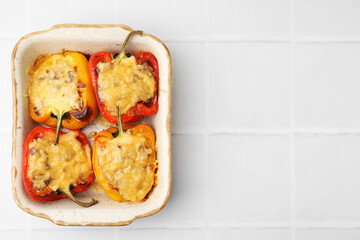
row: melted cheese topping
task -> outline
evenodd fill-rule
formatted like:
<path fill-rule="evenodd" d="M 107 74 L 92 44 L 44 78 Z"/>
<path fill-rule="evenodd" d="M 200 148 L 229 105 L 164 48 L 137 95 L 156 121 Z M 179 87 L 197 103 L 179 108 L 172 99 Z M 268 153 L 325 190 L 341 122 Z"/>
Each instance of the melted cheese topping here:
<path fill-rule="evenodd" d="M 98 92 L 100 100 L 107 108 L 107 109 L 112 115 L 116 115 L 116 106 L 119 106 L 121 110 L 121 114 L 125 113 L 138 102 L 145 102 L 154 96 L 155 86 L 155 81 L 153 76 L 151 67 L 147 64 L 137 65 L 134 56 L 127 58 L 120 58 L 108 63 L 99 63 L 98 66 L 99 71 L 98 86 Z"/>
<path fill-rule="evenodd" d="M 80 141 L 76 139 L 79 133 L 75 131 L 71 131 L 66 134 L 60 136 L 59 143 L 58 145 L 54 145 L 55 134 L 50 134 L 43 138 L 35 139 L 29 144 L 30 153 L 29 158 L 29 162 L 27 176 L 31 180 L 33 189 L 41 192 L 47 186 L 53 190 L 69 188 L 70 184 L 75 185 L 86 181 L 92 173 L 90 149 L 89 146 L 83 147 Z"/>
<path fill-rule="evenodd" d="M 155 171 L 155 159 L 151 157 L 152 149 L 148 146 L 145 138 L 141 136 L 134 136 L 128 133 L 125 133 L 120 136 L 102 144 L 98 151 L 99 164 L 105 177 L 109 182 L 120 194 L 126 201 L 138 202 L 144 199 L 144 198 L 151 189 L 154 183 Z"/>
<path fill-rule="evenodd" d="M 116 125 L 109 122 L 100 114 L 99 113 L 96 119 L 96 122 L 101 126 L 105 128 L 108 128 L 116 126 Z"/>
<path fill-rule="evenodd" d="M 42 115 L 48 112 L 53 112 L 56 116 L 62 111 L 66 112 L 75 109 L 82 109 L 83 102 L 80 94 L 83 90 L 77 87 L 79 83 L 76 70 L 67 57 L 62 54 L 54 54 L 49 57 L 36 69 L 31 69 L 29 72 L 29 81 L 28 94 L 37 114 Z"/>
<path fill-rule="evenodd" d="M 91 190 L 97 193 L 104 193 L 104 191 L 100 184 L 96 181 L 94 181 L 94 182 L 91 186 Z"/>

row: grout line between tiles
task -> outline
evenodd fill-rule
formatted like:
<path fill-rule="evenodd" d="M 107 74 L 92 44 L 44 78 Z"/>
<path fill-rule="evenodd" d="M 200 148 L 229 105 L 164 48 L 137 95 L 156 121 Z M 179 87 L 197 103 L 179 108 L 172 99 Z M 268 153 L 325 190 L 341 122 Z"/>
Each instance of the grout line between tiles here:
<path fill-rule="evenodd" d="M 172 43 L 184 42 L 188 43 L 189 42 L 200 43 L 198 42 L 203 43 L 207 41 L 207 39 L 203 37 L 179 37 L 173 38 L 169 37 L 171 38 L 162 38 L 162 41 L 165 42 L 174 42 Z"/>
<path fill-rule="evenodd" d="M 295 148 L 295 142 L 294 137 L 295 139 L 295 133 L 292 131 L 289 136 L 289 160 L 290 174 L 291 180 L 290 178 L 291 186 L 291 198 L 290 202 L 291 206 L 291 229 L 292 239 L 295 240 L 295 212 L 296 214 L 295 207 L 296 196 L 295 189 L 295 156 L 294 152 Z M 291 113 L 292 117 L 292 123 L 294 120 L 294 104 L 292 103 L 292 109 Z M 291 95 L 293 95 L 293 90 L 291 90 Z M 294 100 L 292 96 L 291 103 Z M 293 85 L 291 88 L 293 89 Z M 291 56 L 293 55 L 292 53 Z"/>
<path fill-rule="evenodd" d="M 312 136 L 331 135 L 337 136 L 341 135 L 356 136 L 360 135 L 360 131 L 358 130 L 346 130 L 342 131 L 338 130 L 296 130 L 296 127 L 293 127 L 293 130 L 254 130 L 241 129 L 231 130 L 218 130 L 216 129 L 208 130 L 208 134 L 211 135 L 280 135 L 287 136 L 291 134 L 296 135 Z M 172 133 L 179 134 L 192 134 L 196 133 L 196 131 L 192 132 L 190 131 L 182 131 L 176 132 L 176 131 Z"/>
<path fill-rule="evenodd" d="M 295 129 L 294 134 L 303 135 L 350 135 L 348 136 L 355 135 L 360 135 L 360 131 L 359 129 L 349 130 L 323 130 L 305 129 L 299 129 L 301 130 L 296 130 Z"/>
<path fill-rule="evenodd" d="M 49 231 L 74 230 L 82 230 L 85 228 L 89 230 L 105 230 L 113 227 L 116 232 L 116 235 L 120 235 L 120 231 L 126 231 L 141 230 L 156 229 L 160 230 L 165 229 L 203 229 L 205 225 L 201 224 L 166 224 L 168 225 L 160 224 L 149 224 L 147 225 L 140 225 L 118 226 L 59 226 L 55 225 L 53 228 L 37 226 L 33 225 L 32 230 L 36 230 L 38 231 L 45 230 Z M 17 228 L 13 228 L 10 230 L 26 230 L 22 228 L 15 229 Z M 6 229 L 0 227 L 0 231 Z"/>
<path fill-rule="evenodd" d="M 360 37 L 293 37 L 291 41 L 295 43 L 360 43 Z"/>
<path fill-rule="evenodd" d="M 266 223 L 262 224 L 245 224 L 247 223 L 239 224 L 225 224 L 217 223 L 215 224 L 211 224 L 208 226 L 212 229 L 287 229 L 291 228 L 292 225 L 290 224 L 270 224 Z"/>
<path fill-rule="evenodd" d="M 152 225 L 132 227 L 125 227 L 120 230 L 120 227 L 113 226 L 114 228 L 116 239 L 120 236 L 119 231 L 145 230 L 150 230 L 154 229 L 161 230 L 169 230 L 173 229 L 177 230 L 188 229 L 193 229 L 206 230 L 210 228 L 213 229 L 289 229 L 290 225 L 273 225 L 269 224 L 263 225 L 256 224 L 256 225 L 247 224 L 243 224 L 238 225 L 234 224 L 212 224 L 208 226 L 206 225 L 185 225 L 177 224 L 166 226 L 162 224 L 158 225 Z M 1 227 L 0 232 L 8 230 L 9 231 L 20 231 L 29 232 L 31 235 L 31 230 L 38 231 L 45 230 L 51 232 L 63 231 L 74 230 L 82 230 L 85 228 L 80 226 L 76 227 L 59 227 L 55 228 L 37 227 L 36 226 L 30 229 L 32 230 L 19 227 L 7 227 L 9 228 Z M 86 229 L 95 231 L 96 230 L 106 230 L 112 227 L 85 227 Z"/>
<path fill-rule="evenodd" d="M 203 136 L 206 132 L 206 130 L 204 129 L 173 129 L 171 132 L 172 135 L 199 135 Z"/>
<path fill-rule="evenodd" d="M 332 38 L 310 37 L 265 37 L 265 38 L 249 36 L 250 37 L 230 37 L 214 36 L 207 39 L 203 37 L 188 37 L 166 38 L 161 39 L 165 42 L 207 42 L 205 41 L 212 42 L 222 42 L 227 43 L 240 42 L 271 43 L 305 43 L 303 44 L 309 43 L 318 44 L 316 43 L 322 44 L 326 43 L 330 44 L 339 43 L 353 43 L 355 44 L 360 43 L 360 38 L 358 37 L 341 38 L 339 37 Z"/>
<path fill-rule="evenodd" d="M 289 159 L 291 190 L 290 202 L 291 208 L 291 239 L 294 240 L 296 239 L 296 234 L 295 221 L 296 223 L 295 215 L 296 211 L 295 210 L 296 203 L 295 180 L 295 161 L 294 150 L 295 146 L 294 145 L 295 115 L 295 68 L 294 49 L 295 45 L 294 40 L 294 0 L 290 0 L 289 8 L 290 14 L 290 72 L 290 115 L 291 113 L 290 120 L 290 125 L 291 131 L 289 137 Z"/>
<path fill-rule="evenodd" d="M 204 187 L 203 199 L 204 203 L 204 216 L 205 222 L 204 220 L 205 225 L 202 230 L 206 233 L 205 235 L 205 239 L 209 239 L 209 236 L 207 234 L 209 226 L 210 212 L 209 198 L 209 194 L 210 196 L 208 183 L 209 177 L 209 168 L 207 163 L 207 159 L 209 159 L 209 136 L 208 132 L 209 128 L 209 102 L 210 98 L 209 89 L 209 81 L 205 81 L 204 92 L 205 90 L 205 132 L 203 136 L 204 137 L 203 146 L 203 164 L 204 174 L 203 172 L 204 182 L 205 186 Z M 208 34 L 209 28 L 208 21 L 208 12 L 209 0 L 205 0 L 204 11 L 204 16 L 206 25 L 205 26 L 205 34 L 206 38 L 205 45 L 205 73 L 204 75 L 205 79 L 209 79 L 209 47 Z"/>
<path fill-rule="evenodd" d="M 177 224 L 166 225 L 160 224 L 144 225 L 123 227 L 122 226 L 123 230 L 144 230 L 151 229 L 166 230 L 173 229 L 177 230 L 182 229 L 228 229 L 270 229 L 290 229 L 294 227 L 294 229 L 344 229 L 342 230 L 351 229 L 356 229 L 360 230 L 360 224 L 358 223 L 338 224 L 340 223 L 328 224 L 296 224 L 293 226 L 293 224 L 274 224 L 264 223 L 248 224 L 244 223 L 234 224 L 227 224 L 215 223 L 213 224 L 189 224 L 191 225 Z M 19 226 L 14 227 L 10 225 L 9 226 L 3 225 L 5 226 L 0 226 L 0 231 L 24 231 L 31 235 L 31 230 L 39 231 L 44 230 L 51 231 L 78 230 L 82 230 L 85 228 L 80 226 L 66 227 L 61 227 L 56 225 L 52 228 L 33 225 L 30 227 L 26 228 Z M 92 227 L 85 227 L 90 230 L 94 230 L 109 229 L 109 227 L 101 226 L 97 227 L 96 226 Z M 120 228 L 115 226 L 114 228 L 116 236 L 119 236 L 119 232 Z"/>
<path fill-rule="evenodd" d="M 208 40 L 211 42 L 268 42 L 273 42 L 278 43 L 276 42 L 285 43 L 290 41 L 290 38 L 285 36 L 286 37 L 258 37 L 248 36 L 250 37 L 244 36 L 220 36 L 213 36 L 208 38 Z"/>
<path fill-rule="evenodd" d="M 335 223 L 333 224 L 296 224 L 296 229 L 359 229 L 360 231 L 360 224 L 358 223 L 354 224 L 348 223 L 350 224 L 343 224 Z"/>
<path fill-rule="evenodd" d="M 237 129 L 233 130 L 227 129 L 221 130 L 223 129 L 178 129 L 172 130 L 172 135 L 187 135 L 204 136 L 205 134 L 209 136 L 226 135 L 253 135 L 282 136 L 291 136 L 289 135 L 297 136 L 295 135 L 302 136 L 360 136 L 360 130 L 356 129 L 352 130 L 343 130 L 345 131 L 337 130 L 296 130 L 296 127 L 293 127 L 293 129 L 285 130 L 281 130 L 251 129 L 253 130 L 245 129 Z M 0 130 L 0 134 L 10 134 L 10 132 L 4 130 L 4 131 Z"/>
<path fill-rule="evenodd" d="M 209 130 L 208 133 L 210 135 L 289 135 L 290 131 L 288 130 L 255 130 L 257 129 L 251 130 L 244 129 L 232 130 L 222 130 L 212 129 L 214 130 Z"/>
<path fill-rule="evenodd" d="M 205 230 L 209 227 L 210 209 L 209 202 L 208 200 L 210 199 L 209 194 L 209 188 L 207 183 L 209 182 L 209 170 L 208 165 L 206 160 L 209 159 L 209 136 L 208 131 L 209 127 L 209 113 L 208 109 L 209 101 L 209 95 L 208 91 L 209 91 L 208 83 L 206 83 L 205 86 L 205 96 L 206 100 L 205 113 L 205 122 L 206 130 L 203 136 L 204 138 L 203 153 L 204 181 L 205 185 L 204 190 L 204 208 L 205 226 Z M 205 79 L 208 79 L 208 51 L 209 45 L 207 41 L 205 44 L 206 45 L 205 50 L 206 48 L 206 68 Z"/>

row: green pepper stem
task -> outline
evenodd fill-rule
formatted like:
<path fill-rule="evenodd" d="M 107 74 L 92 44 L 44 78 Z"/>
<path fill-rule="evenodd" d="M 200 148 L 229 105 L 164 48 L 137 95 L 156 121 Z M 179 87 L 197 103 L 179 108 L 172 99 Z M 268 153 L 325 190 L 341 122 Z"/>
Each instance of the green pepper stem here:
<path fill-rule="evenodd" d="M 57 145 L 59 141 L 60 130 L 62 122 L 62 119 L 65 113 L 63 110 L 57 117 L 56 133 L 55 136 L 55 145 Z"/>
<path fill-rule="evenodd" d="M 119 135 L 117 136 L 121 136 L 123 134 L 123 130 L 121 120 L 121 114 L 120 107 L 118 106 L 116 106 L 117 111 L 117 115 L 118 127 Z"/>
<path fill-rule="evenodd" d="M 143 32 L 139 30 L 135 31 L 133 31 L 128 34 L 124 42 L 123 43 L 121 50 L 119 54 L 119 59 L 123 58 L 125 55 L 125 50 L 128 43 L 131 37 L 137 34 L 142 36 Z"/>
<path fill-rule="evenodd" d="M 61 189 L 59 190 L 63 193 L 69 198 L 77 204 L 83 207 L 89 207 L 98 203 L 98 200 L 96 200 L 92 198 L 90 202 L 82 202 L 76 199 L 72 194 L 69 188 L 67 189 Z"/>

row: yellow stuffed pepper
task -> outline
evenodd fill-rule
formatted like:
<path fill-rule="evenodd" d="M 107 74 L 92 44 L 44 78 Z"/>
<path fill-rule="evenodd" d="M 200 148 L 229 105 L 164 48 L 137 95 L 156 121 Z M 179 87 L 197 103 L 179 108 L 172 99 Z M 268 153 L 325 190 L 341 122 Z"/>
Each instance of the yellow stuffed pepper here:
<path fill-rule="evenodd" d="M 88 61 L 85 56 L 78 52 L 64 51 L 63 53 L 40 55 L 28 72 L 29 76 L 28 92 L 29 100 L 29 109 L 31 118 L 37 122 L 42 123 L 50 127 L 54 127 L 62 123 L 63 127 L 70 129 L 80 129 L 93 120 L 97 113 L 97 107 L 95 95 L 92 86 L 88 70 Z"/>
<path fill-rule="evenodd" d="M 155 175 L 157 170 L 155 140 L 155 135 L 152 129 L 147 124 L 133 125 L 121 126 L 120 111 L 117 106 L 119 128 L 112 127 L 97 134 L 94 140 L 93 149 L 93 169 L 96 177 L 99 183 L 107 195 L 112 199 L 119 202 L 133 202 L 135 203 L 142 202 L 153 187 L 155 183 Z"/>

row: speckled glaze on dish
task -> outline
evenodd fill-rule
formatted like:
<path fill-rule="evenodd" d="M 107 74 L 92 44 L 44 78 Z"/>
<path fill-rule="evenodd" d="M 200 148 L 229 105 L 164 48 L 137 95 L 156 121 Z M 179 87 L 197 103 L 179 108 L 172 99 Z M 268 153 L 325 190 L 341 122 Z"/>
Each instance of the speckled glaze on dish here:
<path fill-rule="evenodd" d="M 142 37 L 134 35 L 127 48 L 128 52 L 134 53 L 140 50 L 152 52 L 158 58 L 159 68 L 159 112 L 153 116 L 147 117 L 140 122 L 148 124 L 155 130 L 157 141 L 157 158 L 159 163 L 158 176 L 158 185 L 152 189 L 147 200 L 139 204 L 114 202 L 105 193 L 91 189 L 83 193 L 77 194 L 78 198 L 82 200 L 93 198 L 100 200 L 98 204 L 89 208 L 83 208 L 75 204 L 70 199 L 65 199 L 53 202 L 36 202 L 28 196 L 23 186 L 21 173 L 22 167 L 23 144 L 28 134 L 37 124 L 30 117 L 28 109 L 27 86 L 28 80 L 27 71 L 39 54 L 56 53 L 66 50 L 77 51 L 89 55 L 99 51 L 119 52 L 122 43 L 131 28 L 123 25 L 88 25 L 64 24 L 55 26 L 48 30 L 29 34 L 20 39 L 14 48 L 12 56 L 13 111 L 12 158 L 12 190 L 15 201 L 20 208 L 33 215 L 48 219 L 58 225 L 67 225 L 114 226 L 130 224 L 134 219 L 151 215 L 161 210 L 166 204 L 170 195 L 171 179 L 171 97 L 171 78 L 172 70 L 170 53 L 164 44 L 154 36 L 144 33 Z M 87 135 L 93 131 L 99 132 L 105 128 L 94 121 L 81 130 Z M 89 139 L 91 144 L 93 139 Z"/>

